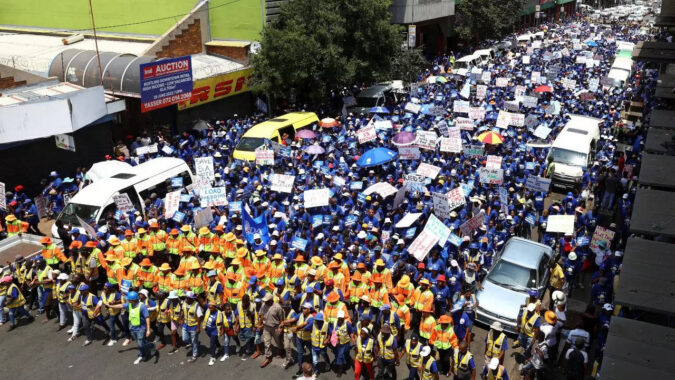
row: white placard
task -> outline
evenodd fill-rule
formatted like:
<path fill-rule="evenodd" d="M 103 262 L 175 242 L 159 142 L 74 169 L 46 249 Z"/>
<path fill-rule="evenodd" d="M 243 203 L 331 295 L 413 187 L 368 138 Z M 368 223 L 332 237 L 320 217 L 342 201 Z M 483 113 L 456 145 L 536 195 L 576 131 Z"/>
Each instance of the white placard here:
<path fill-rule="evenodd" d="M 503 169 L 488 168 L 480 168 L 479 173 L 480 182 L 487 184 L 501 184 L 503 181 Z"/>
<path fill-rule="evenodd" d="M 540 72 L 536 71 L 533 71 L 531 75 L 531 81 L 533 84 L 537 84 L 539 81 L 539 79 L 541 76 Z"/>
<path fill-rule="evenodd" d="M 599 84 L 599 78 L 592 78 L 589 80 L 589 84 L 588 87 L 591 92 L 595 92 L 598 90 Z"/>
<path fill-rule="evenodd" d="M 523 55 L 525 56 L 522 56 L 522 63 L 525 65 L 529 65 L 531 61 L 530 58 L 531 57 L 527 55 Z"/>
<path fill-rule="evenodd" d="M 551 179 L 535 176 L 529 175 L 526 180 L 525 187 L 534 191 L 544 192 L 548 192 L 551 183 Z"/>
<path fill-rule="evenodd" d="M 275 173 L 271 179 L 271 183 L 270 190 L 275 191 L 286 193 L 292 193 L 293 183 L 294 185 L 295 176 L 290 175 L 278 174 Z"/>
<path fill-rule="evenodd" d="M 419 160 L 420 158 L 420 152 L 419 147 L 415 146 L 399 146 L 398 148 L 399 156 L 399 160 Z"/>
<path fill-rule="evenodd" d="M 167 193 L 165 199 L 165 216 L 167 219 L 171 219 L 175 212 L 179 210 L 180 198 L 182 190 L 179 190 Z"/>
<path fill-rule="evenodd" d="M 501 168 L 502 162 L 502 157 L 500 156 L 492 155 L 488 155 L 486 160 L 486 164 L 485 166 L 486 168 L 495 169 Z"/>
<path fill-rule="evenodd" d="M 453 103 L 453 112 L 456 113 L 466 113 L 468 114 L 470 106 L 470 103 L 467 101 L 462 101 L 458 100 Z"/>
<path fill-rule="evenodd" d="M 538 98 L 533 96 L 523 96 L 521 100 L 524 107 L 529 108 L 536 108 L 538 103 Z"/>
<path fill-rule="evenodd" d="M 514 93 L 514 97 L 517 98 L 521 97 L 525 94 L 526 90 L 526 87 L 521 85 L 517 85 L 515 88 Z"/>
<path fill-rule="evenodd" d="M 226 191 L 226 187 L 216 187 L 214 188 L 209 188 L 201 189 L 200 195 L 201 205 L 202 207 L 223 206 L 226 204 L 227 200 Z"/>
<path fill-rule="evenodd" d="M 441 193 L 434 192 L 432 193 L 433 209 L 434 214 L 441 218 L 445 219 L 448 218 L 451 210 L 448 203 L 448 199 L 445 194 Z"/>
<path fill-rule="evenodd" d="M 468 114 L 470 119 L 475 120 L 483 121 L 485 119 L 486 111 L 483 107 L 470 107 L 469 112 Z M 459 129 L 462 129 L 461 125 Z"/>
<path fill-rule="evenodd" d="M 507 129 L 510 124 L 511 120 L 511 115 L 510 113 L 506 111 L 500 110 L 496 121 L 496 127 L 503 129 Z"/>
<path fill-rule="evenodd" d="M 0 183 L 0 209 L 5 210 L 6 210 L 6 206 L 5 189 L 5 184 L 1 182 Z"/>
<path fill-rule="evenodd" d="M 407 213 L 403 218 L 399 220 L 395 227 L 398 228 L 407 228 L 411 226 L 422 214 L 423 213 Z"/>
<path fill-rule="evenodd" d="M 359 144 L 362 144 L 376 139 L 377 137 L 375 126 L 369 123 L 366 127 L 359 129 L 356 133 L 358 138 Z"/>
<path fill-rule="evenodd" d="M 387 182 L 380 182 L 371 186 L 362 192 L 366 195 L 369 195 L 373 193 L 376 193 L 385 198 L 398 192 L 398 189 L 393 186 Z"/>
<path fill-rule="evenodd" d="M 207 178 L 210 180 L 215 180 L 213 157 L 208 157 L 199 157 L 194 159 L 195 167 L 195 175 Z"/>
<path fill-rule="evenodd" d="M 535 130 L 533 134 L 537 137 L 543 140 L 545 140 L 550 133 L 552 129 L 543 124 L 540 124 Z"/>
<path fill-rule="evenodd" d="M 510 116 L 510 125 L 521 127 L 524 126 L 525 116 L 524 114 L 520 113 L 511 113 Z"/>
<path fill-rule="evenodd" d="M 421 106 L 422 105 L 411 102 L 407 102 L 404 108 L 405 110 L 414 114 L 418 114 L 420 112 Z"/>
<path fill-rule="evenodd" d="M 194 214 L 194 227 L 197 229 L 202 228 L 200 227 L 208 226 L 211 221 L 213 221 L 213 214 L 211 209 L 209 208 L 205 208 L 198 211 Z"/>
<path fill-rule="evenodd" d="M 136 148 L 136 154 L 137 156 L 150 154 L 153 153 L 157 153 L 158 151 L 158 145 L 156 143 L 149 145 Z"/>
<path fill-rule="evenodd" d="M 327 206 L 329 205 L 330 192 L 328 188 L 322 188 L 320 189 L 305 190 L 303 194 L 305 208 L 309 208 Z"/>
<path fill-rule="evenodd" d="M 497 77 L 495 83 L 496 87 L 502 88 L 507 87 L 509 82 L 509 78 L 505 77 Z"/>
<path fill-rule="evenodd" d="M 547 227 L 546 231 L 551 232 L 569 234 L 573 233 L 574 229 L 575 215 L 550 215 L 547 220 Z"/>
<path fill-rule="evenodd" d="M 491 72 L 486 70 L 487 71 L 483 71 L 481 75 L 481 81 L 485 83 L 489 83 L 491 80 Z"/>
<path fill-rule="evenodd" d="M 259 148 L 255 150 L 255 156 L 256 164 L 259 165 L 269 165 L 273 166 L 274 164 L 274 150 L 270 149 L 261 149 Z"/>
<path fill-rule="evenodd" d="M 463 188 L 460 186 L 450 191 L 446 194 L 450 210 L 452 210 L 465 204 L 466 204 L 466 200 Z"/>
<path fill-rule="evenodd" d="M 416 171 L 416 173 L 424 176 L 431 179 L 435 179 L 439 172 L 440 172 L 441 168 L 436 166 L 425 163 L 420 163 Z"/>
<path fill-rule="evenodd" d="M 476 90 L 476 97 L 481 100 L 486 98 L 487 86 L 485 85 L 477 85 Z"/>
<path fill-rule="evenodd" d="M 113 195 L 113 200 L 117 207 L 117 209 L 125 213 L 127 212 L 131 212 L 135 210 L 135 208 L 130 199 L 129 195 L 125 193 L 121 194 Z"/>
<path fill-rule="evenodd" d="M 431 150 L 435 150 L 437 141 L 437 136 L 435 132 L 431 131 L 418 131 L 416 134 L 416 145 L 423 149 Z"/>

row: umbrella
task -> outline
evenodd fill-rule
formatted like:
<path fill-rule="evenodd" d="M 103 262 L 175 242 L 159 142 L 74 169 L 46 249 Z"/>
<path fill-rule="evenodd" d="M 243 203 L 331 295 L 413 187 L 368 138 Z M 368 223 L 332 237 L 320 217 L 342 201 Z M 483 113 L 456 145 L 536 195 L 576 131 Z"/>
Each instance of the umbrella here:
<path fill-rule="evenodd" d="M 432 76 L 428 77 L 425 81 L 425 82 L 430 84 L 435 83 L 436 83 L 436 78 L 438 77 L 434 76 Z"/>
<path fill-rule="evenodd" d="M 311 130 L 307 129 L 302 129 L 296 133 L 296 137 L 302 138 L 305 139 L 312 139 L 316 137 L 316 133 Z"/>
<path fill-rule="evenodd" d="M 482 133 L 478 136 L 478 140 L 486 144 L 490 144 L 495 145 L 500 144 L 504 142 L 504 137 L 497 133 L 492 131 L 487 131 Z"/>
<path fill-rule="evenodd" d="M 387 114 L 391 112 L 385 107 L 379 106 L 377 107 L 373 107 L 369 109 L 369 112 L 372 113 L 382 113 Z"/>
<path fill-rule="evenodd" d="M 436 78 L 436 82 L 439 83 L 447 83 L 447 79 L 445 77 L 439 76 L 437 77 Z"/>
<path fill-rule="evenodd" d="M 339 126 L 340 124 L 338 121 L 333 118 L 323 118 L 319 123 L 319 125 L 323 128 L 331 128 Z"/>
<path fill-rule="evenodd" d="M 360 167 L 368 167 L 380 165 L 384 164 L 393 160 L 398 156 L 398 153 L 388 149 L 380 147 L 374 148 L 367 151 L 360 156 L 356 163 Z"/>
<path fill-rule="evenodd" d="M 325 152 L 325 149 L 323 148 L 319 145 L 315 143 L 304 148 L 305 152 L 309 154 L 316 155 L 321 154 Z"/>
<path fill-rule="evenodd" d="M 598 45 L 597 43 L 591 40 L 587 40 L 589 41 L 585 41 L 585 44 L 590 47 L 597 47 Z"/>
<path fill-rule="evenodd" d="M 539 85 L 541 86 L 537 86 L 534 91 L 536 93 L 549 92 L 553 92 L 551 88 L 552 87 L 550 87 L 546 85 Z"/>
<path fill-rule="evenodd" d="M 195 122 L 192 129 L 198 131 L 200 131 L 212 128 L 212 126 L 207 122 L 203 120 L 199 120 Z"/>
<path fill-rule="evenodd" d="M 403 146 L 408 145 L 414 142 L 416 138 L 415 134 L 411 132 L 403 131 L 404 132 L 400 132 L 393 136 L 392 141 L 393 144 L 399 146 Z"/>

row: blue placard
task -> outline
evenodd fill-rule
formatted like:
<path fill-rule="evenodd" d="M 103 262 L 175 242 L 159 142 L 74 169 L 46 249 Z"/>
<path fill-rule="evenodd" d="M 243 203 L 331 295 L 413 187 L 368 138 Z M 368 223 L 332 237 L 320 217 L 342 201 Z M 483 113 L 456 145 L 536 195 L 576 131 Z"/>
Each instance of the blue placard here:
<path fill-rule="evenodd" d="M 314 161 L 313 166 L 314 168 L 319 169 L 323 166 L 323 161 L 319 160 L 318 161 Z"/>
<path fill-rule="evenodd" d="M 236 212 L 242 212 L 242 202 L 240 201 L 231 201 L 233 202 L 229 202 L 228 207 L 229 205 L 229 210 L 230 214 L 234 214 Z"/>
<path fill-rule="evenodd" d="M 323 224 L 329 225 L 331 223 L 332 219 L 331 215 L 323 215 Z"/>
<path fill-rule="evenodd" d="M 367 196 L 363 193 L 358 193 L 357 196 L 357 200 L 360 202 L 364 203 L 366 202 L 366 198 Z"/>
<path fill-rule="evenodd" d="M 186 203 L 191 201 L 192 195 L 188 194 L 181 194 L 180 197 L 180 202 Z"/>
<path fill-rule="evenodd" d="M 313 215 L 312 218 L 312 227 L 317 228 L 315 227 L 320 227 L 323 223 L 323 215 Z"/>
<path fill-rule="evenodd" d="M 354 215 L 348 215 L 345 220 L 345 226 L 350 226 L 356 224 L 358 218 Z"/>
<path fill-rule="evenodd" d="M 127 294 L 130 289 L 131 289 L 132 285 L 132 284 L 131 280 L 123 279 L 120 283 L 120 290 L 122 294 Z"/>
<path fill-rule="evenodd" d="M 183 187 L 183 178 L 181 177 L 173 177 L 175 178 L 171 178 L 171 187 Z"/>
<path fill-rule="evenodd" d="M 295 248 L 304 252 L 306 248 L 308 241 L 305 239 L 299 238 L 301 237 L 294 236 L 291 242 L 291 246 Z"/>
<path fill-rule="evenodd" d="M 345 136 L 344 134 L 340 134 L 337 138 L 337 142 L 340 143 L 344 142 L 345 140 Z"/>
<path fill-rule="evenodd" d="M 185 216 L 184 212 L 176 211 L 171 219 L 179 223 L 181 223 L 183 220 Z"/>
<path fill-rule="evenodd" d="M 525 165 L 526 170 L 533 170 L 535 167 L 535 163 L 533 162 L 526 162 Z"/>
<path fill-rule="evenodd" d="M 525 222 L 526 222 L 531 225 L 534 225 L 536 220 L 534 215 L 532 214 L 528 214 L 525 218 Z"/>
<path fill-rule="evenodd" d="M 120 221 L 123 214 L 121 210 L 116 210 L 115 215 L 114 213 L 114 218 L 119 221 L 119 219 Z"/>
<path fill-rule="evenodd" d="M 290 158 L 292 155 L 292 151 L 290 147 L 283 146 L 279 148 L 279 152 L 280 156 L 287 158 Z"/>
<path fill-rule="evenodd" d="M 405 235 L 406 238 L 412 238 L 414 237 L 416 233 L 417 227 L 411 227 L 406 230 Z"/>
<path fill-rule="evenodd" d="M 453 245 L 457 247 L 459 247 L 462 241 L 462 239 L 457 235 L 453 233 L 451 233 L 448 238 L 447 241 L 451 243 Z"/>
<path fill-rule="evenodd" d="M 357 181 L 350 183 L 350 189 L 353 190 L 361 190 L 363 187 L 363 182 L 361 181 Z"/>
<path fill-rule="evenodd" d="M 322 166 L 320 169 L 321 173 L 325 175 L 330 175 L 330 169 L 326 166 Z"/>
<path fill-rule="evenodd" d="M 164 59 L 140 65 L 141 111 L 146 112 L 172 105 L 189 98 L 193 88 L 192 67 L 191 56 L 183 56 L 183 57 Z"/>
<path fill-rule="evenodd" d="M 577 245 L 580 246 L 587 246 L 589 243 L 589 238 L 586 236 L 582 236 L 577 238 Z"/>

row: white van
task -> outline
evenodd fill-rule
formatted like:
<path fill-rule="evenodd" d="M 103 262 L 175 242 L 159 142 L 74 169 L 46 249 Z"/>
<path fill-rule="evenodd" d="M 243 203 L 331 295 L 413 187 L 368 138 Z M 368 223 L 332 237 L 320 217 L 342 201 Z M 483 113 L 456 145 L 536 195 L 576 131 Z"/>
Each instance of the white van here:
<path fill-rule="evenodd" d="M 472 67 L 482 65 L 482 61 L 480 57 L 473 55 L 468 55 L 456 60 L 453 66 L 453 70 L 464 69 L 468 69 Z"/>
<path fill-rule="evenodd" d="M 484 49 L 476 50 L 472 55 L 480 57 L 484 66 L 488 65 L 491 59 L 495 58 L 494 50 L 490 48 L 486 49 Z"/>
<path fill-rule="evenodd" d="M 176 158 L 163 157 L 151 160 L 131 168 L 125 172 L 121 172 L 95 182 L 89 185 L 77 193 L 66 205 L 64 209 L 58 216 L 56 220 L 61 220 L 65 224 L 70 224 L 74 227 L 82 227 L 77 217 L 89 223 L 93 222 L 97 225 L 100 220 L 105 220 L 109 215 L 114 214 L 117 208 L 113 199 L 113 195 L 127 194 L 135 208 L 143 215 L 145 214 L 144 200 L 154 193 L 162 200 L 171 189 L 171 179 L 180 176 L 183 180 L 183 186 L 187 186 L 193 183 L 193 176 L 187 164 L 182 159 Z M 52 236 L 58 237 L 56 223 L 52 227 Z"/>
<path fill-rule="evenodd" d="M 597 142 L 600 136 L 600 125 L 602 119 L 578 115 L 570 115 L 570 119 L 554 141 L 547 157 L 547 161 L 549 164 L 553 163 L 551 172 L 546 174 L 552 179 L 552 187 L 567 190 L 575 188 L 579 190 L 584 170 L 593 163 Z"/>

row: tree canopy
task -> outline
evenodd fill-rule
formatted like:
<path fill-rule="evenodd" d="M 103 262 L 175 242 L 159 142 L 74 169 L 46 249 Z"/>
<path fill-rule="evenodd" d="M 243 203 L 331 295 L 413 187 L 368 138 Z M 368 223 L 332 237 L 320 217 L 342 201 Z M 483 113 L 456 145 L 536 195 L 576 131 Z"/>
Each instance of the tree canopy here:
<path fill-rule="evenodd" d="M 330 90 L 359 83 L 369 83 L 391 79 L 392 74 L 410 74 L 408 65 L 419 62 L 419 52 L 406 52 L 401 50 L 403 38 L 398 25 L 391 25 L 390 0 L 293 0 L 282 5 L 280 15 L 263 32 L 260 52 L 253 57 L 252 62 L 255 68 L 252 83 L 254 90 L 279 98 L 285 97 L 293 90 L 297 96 L 305 101 L 317 101 L 327 95 Z"/>
<path fill-rule="evenodd" d="M 479 41 L 485 39 L 496 39 L 511 31 L 512 28 L 517 21 L 520 13 L 526 3 L 526 0 L 463 0 L 457 5 L 456 12 L 456 30 L 461 38 L 467 41 Z"/>

